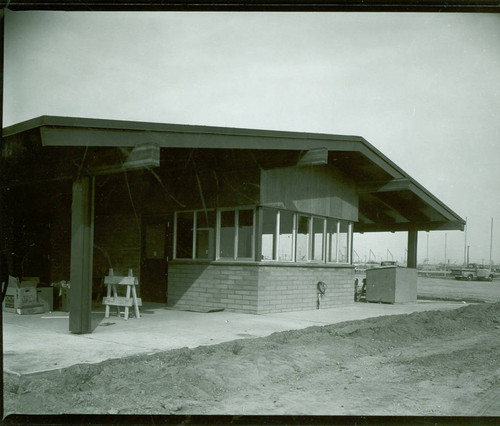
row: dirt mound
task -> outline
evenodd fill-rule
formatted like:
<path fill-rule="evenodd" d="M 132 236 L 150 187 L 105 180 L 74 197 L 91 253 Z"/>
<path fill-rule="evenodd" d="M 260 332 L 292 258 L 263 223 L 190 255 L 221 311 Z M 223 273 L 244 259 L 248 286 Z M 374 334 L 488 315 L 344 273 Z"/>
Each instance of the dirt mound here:
<path fill-rule="evenodd" d="M 383 380 L 399 380 L 395 372 L 416 369 L 410 376 L 419 383 L 424 379 L 418 373 L 426 368 L 439 369 L 445 355 L 452 361 L 446 364 L 450 375 L 460 370 L 460 360 L 467 359 L 477 366 L 474 356 L 479 337 L 494 342 L 482 352 L 488 359 L 481 361 L 490 371 L 490 380 L 500 376 L 497 345 L 500 326 L 500 303 L 467 306 L 456 310 L 423 312 L 406 315 L 380 317 L 325 326 L 275 333 L 267 337 L 240 340 L 192 349 L 185 348 L 147 356 L 136 356 L 89 365 L 78 365 L 59 371 L 18 379 L 6 376 L 5 399 L 6 412 L 29 413 L 97 413 L 168 414 L 173 413 L 208 414 L 322 414 L 359 414 L 365 406 L 357 406 L 358 395 L 371 388 L 380 395 L 381 382 L 365 381 L 379 369 Z M 412 404 L 407 404 L 399 411 L 386 413 L 387 406 L 380 403 L 381 414 L 420 414 Z M 472 348 L 454 347 L 458 342 L 470 342 Z M 483 392 L 484 383 L 475 390 Z M 334 401 L 334 406 L 325 402 Z"/>

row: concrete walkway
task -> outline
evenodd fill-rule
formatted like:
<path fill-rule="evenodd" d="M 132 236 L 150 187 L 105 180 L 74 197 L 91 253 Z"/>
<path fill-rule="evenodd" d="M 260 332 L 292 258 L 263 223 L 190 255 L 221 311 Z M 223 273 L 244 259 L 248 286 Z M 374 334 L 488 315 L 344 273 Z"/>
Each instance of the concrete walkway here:
<path fill-rule="evenodd" d="M 139 354 L 149 354 L 184 347 L 193 348 L 202 345 L 209 345 L 244 338 L 263 337 L 279 331 L 305 328 L 386 315 L 393 315 L 432 310 L 445 310 L 459 308 L 466 304 L 458 302 L 419 301 L 415 303 L 395 305 L 370 303 L 356 303 L 329 309 L 261 315 L 256 315 L 226 312 L 201 313 L 171 310 L 160 304 L 150 304 L 142 307 L 140 320 L 133 317 L 126 321 L 122 317 L 112 316 L 106 320 L 100 312 L 99 324 L 91 334 L 77 335 L 68 332 L 69 321 L 67 313 L 58 312 L 23 316 L 11 313 L 3 313 L 3 325 L 4 371 L 21 375 L 29 374 L 62 368 L 81 363 L 95 363 L 110 359 Z"/>

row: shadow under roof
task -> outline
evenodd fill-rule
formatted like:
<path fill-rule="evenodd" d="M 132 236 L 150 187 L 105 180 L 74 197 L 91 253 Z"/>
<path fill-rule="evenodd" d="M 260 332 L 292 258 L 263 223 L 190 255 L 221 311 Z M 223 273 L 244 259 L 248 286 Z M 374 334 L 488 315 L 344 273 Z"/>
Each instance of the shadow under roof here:
<path fill-rule="evenodd" d="M 204 126 L 53 116 L 41 116 L 2 129 L 4 140 L 25 135 L 35 139 L 43 146 L 72 147 L 132 147 L 145 142 L 153 143 L 162 148 L 207 149 L 227 149 L 289 151 L 307 152 L 315 149 L 327 150 L 327 163 L 337 168 L 356 183 L 359 200 L 359 220 L 353 228 L 357 232 L 424 230 L 464 230 L 465 221 L 453 211 L 362 137 L 341 135 Z"/>

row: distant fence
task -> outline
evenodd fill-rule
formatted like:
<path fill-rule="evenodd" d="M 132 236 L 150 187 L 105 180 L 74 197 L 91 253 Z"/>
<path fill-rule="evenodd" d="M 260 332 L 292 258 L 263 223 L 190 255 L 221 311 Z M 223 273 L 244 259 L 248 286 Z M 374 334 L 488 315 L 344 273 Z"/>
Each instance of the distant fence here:
<path fill-rule="evenodd" d="M 419 276 L 428 277 L 444 277 L 444 278 L 448 277 L 451 273 L 451 271 L 447 270 L 418 270 L 418 274 Z"/>

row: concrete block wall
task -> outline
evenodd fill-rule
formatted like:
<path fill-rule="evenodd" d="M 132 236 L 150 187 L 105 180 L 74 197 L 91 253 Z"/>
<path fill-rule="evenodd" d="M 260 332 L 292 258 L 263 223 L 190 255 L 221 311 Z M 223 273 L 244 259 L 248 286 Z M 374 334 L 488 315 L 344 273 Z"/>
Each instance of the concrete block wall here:
<path fill-rule="evenodd" d="M 170 262 L 169 267 L 168 296 L 168 306 L 179 308 L 201 310 L 220 308 L 230 311 L 258 314 L 316 309 L 318 297 L 317 282 L 322 281 L 327 284 L 327 290 L 321 301 L 321 308 L 354 303 L 354 267 L 298 266 L 294 265 L 278 266 L 270 266 L 259 264 L 195 263 Z"/>
<path fill-rule="evenodd" d="M 170 262 L 168 276 L 168 306 L 180 308 L 199 310 L 206 310 L 220 308 L 230 311 L 234 311 L 246 313 L 257 313 L 258 270 L 255 265 L 228 264 L 218 263 L 192 263 Z"/>
<path fill-rule="evenodd" d="M 336 267 L 312 265 L 302 266 L 295 265 L 287 266 L 261 266 L 259 270 L 258 314 L 277 312 L 297 311 L 317 309 L 318 303 L 318 290 L 317 285 L 319 281 L 325 282 L 327 288 L 325 293 L 321 298 L 320 309 L 328 308 L 338 305 L 354 303 L 354 267 Z"/>
<path fill-rule="evenodd" d="M 115 273 L 127 274 L 129 268 L 133 269 L 135 275 L 139 276 L 140 272 L 141 246 L 141 235 L 134 215 L 118 215 L 108 216 L 96 216 L 94 224 L 94 248 L 93 271 L 94 278 L 100 278 L 108 273 L 110 267 L 114 267 Z M 51 249 L 51 281 L 70 280 L 71 232 L 71 215 L 66 212 L 56 217 L 51 227 L 50 243 Z"/>
<path fill-rule="evenodd" d="M 58 282 L 62 280 L 69 281 L 70 279 L 70 266 L 71 244 L 71 211 L 62 208 L 56 210 L 54 213 L 54 219 L 51 225 L 50 236 L 50 282 Z"/>

